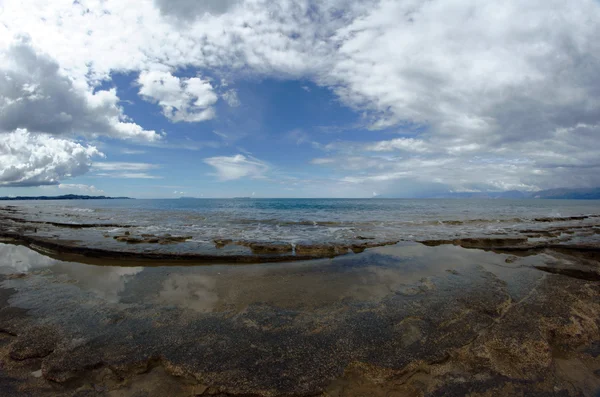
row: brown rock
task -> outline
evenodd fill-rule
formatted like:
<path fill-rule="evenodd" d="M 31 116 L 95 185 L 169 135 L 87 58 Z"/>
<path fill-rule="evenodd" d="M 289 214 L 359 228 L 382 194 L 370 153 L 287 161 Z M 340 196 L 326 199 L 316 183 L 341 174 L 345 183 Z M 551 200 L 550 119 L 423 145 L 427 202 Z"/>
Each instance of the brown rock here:
<path fill-rule="evenodd" d="M 292 252 L 293 248 L 290 243 L 250 243 L 246 245 L 251 249 L 254 254 L 272 254 L 285 253 Z"/>
<path fill-rule="evenodd" d="M 213 242 L 215 243 L 215 247 L 219 249 L 220 249 L 232 243 L 232 240 L 230 239 L 214 239 Z"/>
<path fill-rule="evenodd" d="M 313 244 L 309 245 L 305 244 L 298 244 L 295 249 L 297 255 L 302 256 L 325 257 L 330 257 L 347 253 L 349 248 L 349 247 L 345 245 L 327 244 Z"/>
<path fill-rule="evenodd" d="M 10 355 L 11 359 L 19 361 L 34 358 L 42 358 L 47 356 L 53 352 L 59 340 L 58 334 L 49 327 L 43 327 L 34 327 L 29 329 L 19 336 L 16 342 L 11 346 Z"/>
<path fill-rule="evenodd" d="M 146 235 L 147 237 L 141 236 L 143 237 L 136 237 L 128 235 L 124 235 L 120 236 L 114 236 L 114 239 L 120 242 L 124 242 L 130 244 L 139 244 L 143 243 L 150 244 L 172 244 L 176 243 L 183 242 L 192 238 L 192 236 L 175 236 L 167 235 L 159 237 L 152 235 Z"/>

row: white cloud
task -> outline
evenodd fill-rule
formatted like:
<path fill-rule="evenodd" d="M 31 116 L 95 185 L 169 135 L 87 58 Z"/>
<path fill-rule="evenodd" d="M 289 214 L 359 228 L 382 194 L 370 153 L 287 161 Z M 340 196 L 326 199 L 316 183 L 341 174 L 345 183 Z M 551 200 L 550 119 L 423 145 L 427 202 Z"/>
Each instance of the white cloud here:
<path fill-rule="evenodd" d="M 502 112 L 509 109 L 513 116 L 511 128 L 519 130 L 526 125 L 523 118 L 526 114 L 535 119 L 541 111 L 588 102 L 595 95 L 589 95 L 597 88 L 590 78 L 598 64 L 596 36 L 600 33 L 600 8 L 595 1 L 581 1 L 572 7 L 558 1 L 529 1 L 526 6 L 520 1 L 485 3 L 469 0 L 457 1 L 383 1 L 365 18 L 354 20 L 352 24 L 337 32 L 340 59 L 328 77 L 341 83 L 338 92 L 346 102 L 359 107 L 367 107 L 380 113 L 376 126 L 384 126 L 409 121 L 413 123 L 432 125 L 444 130 L 457 129 L 470 132 L 484 131 L 497 132 L 498 122 L 505 121 Z M 540 127 L 545 131 L 547 122 L 540 116 Z M 581 108 L 577 114 L 587 112 Z M 591 85 L 581 86 L 584 81 Z"/>
<path fill-rule="evenodd" d="M 0 186 L 33 186 L 58 184 L 61 180 L 84 174 L 90 169 L 92 157 L 102 155 L 95 147 L 82 145 L 68 140 L 56 138 L 45 134 L 32 134 L 23 129 L 19 129 L 14 132 L 2 134 L 0 141 Z"/>
<path fill-rule="evenodd" d="M 88 194 L 101 195 L 105 193 L 103 190 L 99 189 L 92 185 L 78 184 L 61 184 L 57 185 L 59 189 L 65 190 L 73 192 L 80 192 Z"/>
<path fill-rule="evenodd" d="M 146 152 L 145 150 L 131 149 L 123 149 L 122 148 L 121 153 L 130 155 L 134 155 L 145 154 Z"/>
<path fill-rule="evenodd" d="M 265 163 L 255 158 L 239 154 L 232 156 L 223 156 L 208 158 L 204 160 L 205 163 L 215 168 L 218 176 L 223 181 L 239 179 L 244 177 L 255 178 L 264 178 L 265 173 L 271 168 Z"/>
<path fill-rule="evenodd" d="M 27 56 L 21 75 L 12 65 L 10 71 L 20 82 L 15 85 L 0 73 L 2 106 L 11 112 L 0 113 L 0 124 L 9 131 L 19 126 L 38 131 L 146 139 L 157 136 L 124 118 L 115 92 L 102 91 L 92 94 L 94 85 L 114 72 L 156 71 L 175 83 L 166 90 L 152 80 L 146 85 L 149 95 L 172 121 L 197 121 L 213 117 L 212 107 L 217 100 L 209 82 L 200 79 L 190 90 L 189 79 L 174 77 L 179 68 L 195 68 L 237 81 L 247 78 L 303 79 L 332 89 L 344 103 L 363 112 L 372 129 L 404 127 L 399 131 L 410 137 L 367 143 L 350 155 L 365 159 L 365 163 L 349 167 L 345 149 L 331 148 L 339 152 L 336 170 L 346 172 L 348 177 L 393 180 L 410 166 L 422 167 L 423 178 L 461 186 L 468 183 L 502 187 L 521 186 L 549 187 L 562 184 L 585 185 L 598 184 L 600 105 L 600 40 L 600 5 L 594 0 L 571 2 L 548 0 L 485 2 L 474 0 L 337 0 L 225 1 L 159 0 L 84 2 L 32 0 L 25 6 L 18 0 L 4 0 L 0 24 L 0 48 L 8 49 L 13 34 L 25 33 L 31 36 L 29 47 L 43 50 L 49 58 Z M 434 161 L 451 165 L 434 173 L 418 161 Z M 47 82 L 36 77 L 49 70 Z M 44 100 L 49 91 L 58 101 Z M 381 154 L 397 155 L 392 161 Z M 29 113 L 21 109 L 38 109 Z"/>
<path fill-rule="evenodd" d="M 198 77 L 188 78 L 181 78 L 174 76 L 170 72 L 157 71 L 147 71 L 140 73 L 138 80 L 140 87 L 139 93 L 145 100 L 156 103 L 160 106 L 165 117 L 174 122 L 197 122 L 209 120 L 215 117 L 215 111 L 212 106 L 217 102 L 218 98 L 209 82 Z"/>
<path fill-rule="evenodd" d="M 0 133 L 13 131 L 19 128 L 56 135 L 85 136 L 89 137 L 106 136 L 119 139 L 128 139 L 153 142 L 161 138 L 155 131 L 148 131 L 127 119 L 119 105 L 119 99 L 114 89 L 98 91 L 94 93 L 78 86 L 68 77 L 62 74 L 57 63 L 46 55 L 33 47 L 28 38 L 21 37 L 4 51 L 0 51 Z"/>
<path fill-rule="evenodd" d="M 429 151 L 428 145 L 424 141 L 416 139 L 410 138 L 398 138 L 387 141 L 382 141 L 367 145 L 364 149 L 368 151 L 381 152 L 400 150 L 411 152 L 415 152 L 420 153 Z"/>
<path fill-rule="evenodd" d="M 131 179 L 160 179 L 164 178 L 162 176 L 152 175 L 147 173 L 133 172 L 127 172 L 123 173 L 116 173 L 105 175 L 112 178 Z"/>
<path fill-rule="evenodd" d="M 238 0 L 174 0 L 155 0 L 155 3 L 163 14 L 170 16 L 174 16 L 179 19 L 190 20 L 202 16 L 206 13 L 218 15 L 223 13 L 240 1 Z"/>
<path fill-rule="evenodd" d="M 95 171 L 95 175 L 104 177 L 124 179 L 162 179 L 162 176 L 159 176 L 148 173 L 148 171 L 160 168 L 159 165 L 147 163 L 125 162 L 95 162 L 91 170 Z"/>
<path fill-rule="evenodd" d="M 347 142 L 339 142 L 327 148 L 331 156 L 326 158 L 315 158 L 310 163 L 329 167 L 344 175 L 339 179 L 344 183 L 360 183 L 382 184 L 371 186 L 390 194 L 391 189 L 398 195 L 406 185 L 416 181 L 422 184 L 430 183 L 444 186 L 453 191 L 520 190 L 531 190 L 564 187 L 591 187 L 600 185 L 600 162 L 597 157 L 600 150 L 600 125 L 580 125 L 574 128 L 551 131 L 546 138 L 530 142 L 519 142 L 518 151 L 511 145 L 479 145 L 452 136 L 444 138 L 437 136 L 435 144 L 429 135 L 414 148 L 414 143 L 405 139 L 382 141 L 365 145 Z"/>
<path fill-rule="evenodd" d="M 26 7 L 18 0 L 3 0 L 3 13 L 0 17 L 1 29 L 10 34 L 25 33 L 31 35 L 33 42 L 52 56 L 69 75 L 82 84 L 109 78 L 111 71 L 173 70 L 181 67 L 218 68 L 246 69 L 250 72 L 283 74 L 297 76 L 310 72 L 326 70 L 330 63 L 328 59 L 336 44 L 326 41 L 335 31 L 371 7 L 372 1 L 329 0 L 320 3 L 304 0 L 284 0 L 277 2 L 266 0 L 229 1 L 157 0 L 87 2 L 66 2 L 42 0 L 31 0 Z M 227 13 L 209 12 L 218 8 Z"/>
<path fill-rule="evenodd" d="M 94 175 L 103 177 L 121 179 L 161 179 L 164 177 L 141 172 L 116 172 L 112 173 L 97 173 Z"/>
<path fill-rule="evenodd" d="M 234 89 L 229 89 L 224 94 L 223 92 L 222 97 L 227 103 L 230 107 L 236 107 L 240 106 L 241 103 L 238 97 L 237 91 Z"/>
<path fill-rule="evenodd" d="M 145 171 L 157 168 L 160 166 L 148 163 L 128 162 L 96 162 L 92 165 L 94 169 L 105 171 Z"/>

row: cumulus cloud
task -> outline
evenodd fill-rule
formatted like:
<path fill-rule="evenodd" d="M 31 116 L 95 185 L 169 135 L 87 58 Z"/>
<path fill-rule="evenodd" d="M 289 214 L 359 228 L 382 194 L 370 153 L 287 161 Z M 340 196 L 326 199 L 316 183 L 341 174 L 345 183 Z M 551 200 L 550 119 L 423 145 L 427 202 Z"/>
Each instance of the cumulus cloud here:
<path fill-rule="evenodd" d="M 188 78 L 181 78 L 174 76 L 169 72 L 157 71 L 146 71 L 141 73 L 138 79 L 138 83 L 140 87 L 139 93 L 141 97 L 148 101 L 156 103 L 160 106 L 165 117 L 174 122 L 198 122 L 212 119 L 215 115 L 215 111 L 212 106 L 217 102 L 218 98 L 209 82 L 198 77 Z"/>
<path fill-rule="evenodd" d="M 34 44 L 48 53 L 58 71 L 49 68 L 52 84 L 87 91 L 83 104 L 92 103 L 90 87 L 116 72 L 159 70 L 160 76 L 140 85 L 140 95 L 158 104 L 171 121 L 198 121 L 215 117 L 212 108 L 217 99 L 209 82 L 173 76 L 180 68 L 194 68 L 235 75 L 235 81 L 248 77 L 308 80 L 331 89 L 345 104 L 363 113 L 371 129 L 397 130 L 405 136 L 366 144 L 350 153 L 334 147 L 329 166 L 346 173 L 347 183 L 364 180 L 386 183 L 419 172 L 433 183 L 441 179 L 452 186 L 549 187 L 564 184 L 599 184 L 597 162 L 600 152 L 600 83 L 597 77 L 600 66 L 600 6 L 596 0 L 581 0 L 574 3 L 555 0 L 484 2 L 473 0 L 325 0 L 317 3 L 311 0 L 179 1 L 109 1 L 96 4 L 36 2 L 33 7 L 23 7 L 19 0 L 4 0 L 0 26 L 0 48 L 16 33 L 29 33 Z M 2 82 L 7 92 L 2 107 L 12 106 L 18 116 L 21 97 L 29 107 L 38 102 L 49 122 L 43 128 L 64 131 L 64 126 L 94 133 L 99 121 L 88 113 L 54 108 L 45 98 L 38 79 L 19 76 L 12 68 L 20 83 Z M 101 90 L 96 110 L 128 125 L 120 127 L 132 136 L 143 134 L 132 121 L 120 119 L 117 94 Z M 37 117 L 17 123 L 3 112 L 0 121 L 6 127 L 42 128 Z M 25 62 L 24 75 L 41 75 L 26 65 L 48 65 L 38 59 Z M 345 166 L 351 156 L 365 160 L 362 168 Z"/>
<path fill-rule="evenodd" d="M 86 146 L 67 140 L 53 137 L 46 134 L 32 134 L 23 129 L 19 129 L 14 132 L 3 134 L 0 140 L 0 186 L 24 186 L 57 185 L 61 180 L 84 174 L 90 169 L 92 156 L 103 156 L 94 146 Z"/>
<path fill-rule="evenodd" d="M 560 129 L 548 134 L 548 138 L 527 142 L 520 142 L 518 150 L 502 145 L 496 147 L 471 144 L 460 141 L 440 139 L 438 145 L 428 142 L 413 148 L 414 143 L 394 140 L 376 142 L 367 145 L 341 144 L 330 147 L 332 157 L 312 159 L 312 163 L 329 167 L 347 175 L 338 179 L 345 184 L 368 184 L 389 194 L 401 194 L 407 185 L 418 183 L 423 186 L 428 183 L 455 191 L 473 191 L 534 190 L 563 187 L 591 187 L 600 185 L 600 160 L 598 162 L 600 126 L 580 125 L 571 129 Z"/>
<path fill-rule="evenodd" d="M 224 13 L 231 7 L 241 1 L 235 0 L 162 0 L 155 0 L 155 3 L 163 14 L 176 17 L 177 19 L 190 20 L 203 15 L 206 13 L 217 15 Z"/>
<path fill-rule="evenodd" d="M 102 195 L 106 192 L 100 189 L 97 189 L 94 185 L 76 184 L 61 184 L 57 185 L 59 189 L 64 190 L 71 192 L 76 192 L 90 194 L 98 195 Z"/>
<path fill-rule="evenodd" d="M 207 158 L 203 161 L 207 164 L 215 168 L 218 176 L 221 180 L 225 181 L 238 179 L 246 177 L 253 178 L 264 178 L 265 173 L 271 168 L 265 163 L 253 157 L 240 154 L 232 156 L 222 156 Z"/>
<path fill-rule="evenodd" d="M 76 86 L 72 80 L 62 74 L 57 63 L 46 55 L 36 50 L 27 38 L 21 38 L 4 51 L 0 51 L 0 131 L 13 131 L 19 128 L 56 135 L 86 136 L 90 137 L 103 136 L 121 139 L 131 139 L 145 141 L 154 141 L 160 139 L 160 135 L 152 131 L 148 131 L 127 119 L 119 105 L 119 100 L 115 89 L 98 91 L 94 93 Z"/>
<path fill-rule="evenodd" d="M 108 1 L 95 4 L 34 0 L 32 7 L 23 7 L 18 0 L 4 0 L 0 28 L 9 33 L 25 32 L 32 36 L 32 41 L 48 52 L 71 77 L 78 81 L 96 82 L 109 78 L 112 71 L 172 70 L 185 67 L 209 68 L 215 70 L 243 70 L 253 73 L 299 76 L 326 70 L 336 44 L 328 40 L 336 31 L 367 11 L 377 0 L 327 0 L 319 3 L 309 0 L 285 0 L 207 1 L 180 0 L 176 1 Z M 173 18 L 165 18 L 165 13 L 184 22 L 192 18 L 196 19 L 187 23 L 173 23 Z M 212 12 L 218 7 L 228 11 L 223 13 Z"/>
<path fill-rule="evenodd" d="M 365 18 L 357 20 L 337 32 L 341 61 L 336 64 L 330 76 L 344 84 L 338 91 L 344 100 L 357 106 L 367 106 L 382 113 L 377 125 L 382 126 L 408 121 L 472 130 L 494 127 L 494 122 L 502 111 L 497 105 L 508 106 L 522 104 L 550 109 L 555 104 L 576 103 L 591 98 L 590 93 L 599 91 L 596 82 L 587 87 L 579 85 L 584 81 L 590 83 L 598 62 L 597 54 L 598 42 L 590 39 L 599 33 L 598 20 L 600 13 L 598 4 L 593 1 L 579 1 L 576 7 L 569 7 L 557 1 L 531 1 L 525 8 L 519 0 L 491 4 L 465 0 L 458 1 L 383 1 Z M 562 96 L 548 97 L 551 92 Z"/>

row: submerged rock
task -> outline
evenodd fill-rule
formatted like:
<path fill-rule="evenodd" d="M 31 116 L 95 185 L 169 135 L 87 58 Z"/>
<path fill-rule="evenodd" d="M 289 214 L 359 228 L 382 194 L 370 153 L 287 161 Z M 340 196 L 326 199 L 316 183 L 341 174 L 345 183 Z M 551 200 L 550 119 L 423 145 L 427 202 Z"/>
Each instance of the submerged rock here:
<path fill-rule="evenodd" d="M 386 242 L 370 242 L 356 243 L 349 246 L 350 249 L 356 254 L 364 252 L 366 249 L 384 246 L 397 244 L 399 241 L 388 241 Z"/>
<path fill-rule="evenodd" d="M 325 257 L 331 257 L 348 253 L 350 247 L 346 245 L 336 244 L 297 244 L 295 248 L 296 254 L 302 256 Z"/>
<path fill-rule="evenodd" d="M 10 356 L 13 360 L 25 360 L 35 358 L 44 358 L 54 351 L 58 343 L 61 339 L 54 328 L 47 326 L 38 326 L 23 330 L 19 338 L 11 345 Z"/>
<path fill-rule="evenodd" d="M 436 246 L 448 244 L 458 245 L 464 248 L 480 248 L 485 249 L 510 247 L 523 245 L 527 243 L 529 239 L 520 237 L 510 238 L 487 238 L 484 237 L 480 238 L 468 238 L 448 240 L 428 240 L 418 241 L 421 243 L 428 246 Z"/>
<path fill-rule="evenodd" d="M 269 254 L 290 253 L 294 250 L 290 243 L 285 243 L 281 242 L 281 243 L 276 242 L 270 243 L 255 243 L 251 242 L 246 244 L 239 244 L 246 246 L 250 248 L 254 254 Z"/>
<path fill-rule="evenodd" d="M 225 246 L 233 243 L 233 240 L 229 239 L 214 239 L 213 241 L 215 245 L 216 248 L 219 249 L 224 248 Z"/>
<path fill-rule="evenodd" d="M 193 238 L 192 236 L 172 236 L 170 235 L 156 236 L 148 234 L 144 234 L 139 237 L 133 236 L 127 231 L 124 235 L 116 236 L 112 237 L 117 241 L 122 242 L 129 244 L 172 244 L 182 242 L 184 242 Z"/>
<path fill-rule="evenodd" d="M 49 273 L 21 279 L 0 278 L 0 282 L 13 284 L 17 290 L 0 289 L 0 328 L 8 330 L 1 335 L 0 358 L 3 363 L 0 380 L 9 375 L 17 381 L 1 383 L 0 390 L 16 384 L 22 394 L 40 396 L 105 395 L 136 396 L 140 395 L 303 396 L 452 396 L 539 395 L 594 396 L 600 388 L 595 372 L 600 370 L 597 351 L 600 338 L 600 286 L 598 282 L 557 274 L 547 275 L 530 265 L 549 261 L 549 254 L 520 259 L 522 266 L 505 266 L 505 255 L 453 247 L 428 248 L 416 243 L 331 260 L 268 266 L 222 266 L 159 268 L 136 272 L 116 267 L 107 281 L 122 273 L 122 284 L 116 286 L 119 303 L 86 289 Z M 547 266 L 569 268 L 569 261 L 557 256 Z M 461 268 L 461 272 L 447 272 L 450 257 Z M 324 245 L 314 248 L 319 254 L 332 252 L 332 246 Z M 439 272 L 421 269 L 436 260 Z M 15 314 L 11 302 L 28 308 Z M 593 267 L 599 264 L 592 261 L 575 265 Z M 41 367 L 42 379 L 30 375 Z"/>

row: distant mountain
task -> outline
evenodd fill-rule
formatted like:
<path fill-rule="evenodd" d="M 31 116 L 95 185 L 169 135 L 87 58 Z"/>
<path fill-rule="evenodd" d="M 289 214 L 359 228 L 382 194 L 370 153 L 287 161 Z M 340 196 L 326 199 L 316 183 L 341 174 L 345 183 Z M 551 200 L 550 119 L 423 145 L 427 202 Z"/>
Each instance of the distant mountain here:
<path fill-rule="evenodd" d="M 532 198 L 541 199 L 600 199 L 600 188 L 572 189 L 561 188 L 557 189 L 553 189 L 534 192 L 530 193 Z"/>
<path fill-rule="evenodd" d="M 436 197 L 437 198 L 472 198 L 493 199 L 497 199 L 501 198 L 508 199 L 521 199 L 530 198 L 529 194 L 521 191 L 513 190 L 514 191 L 494 192 L 453 192 L 444 194 Z"/>
<path fill-rule="evenodd" d="M 27 196 L 5 197 L 0 197 L 0 200 L 8 200 L 12 201 L 21 200 L 102 200 L 125 199 L 132 199 L 128 197 L 118 197 L 96 196 L 81 195 L 67 194 L 69 195 L 53 196 Z"/>
<path fill-rule="evenodd" d="M 471 198 L 494 199 L 577 199 L 581 200 L 588 199 L 600 199 L 600 188 L 587 188 L 577 189 L 559 188 L 532 192 L 526 192 L 514 190 L 513 191 L 497 192 L 453 192 L 435 196 L 435 198 Z"/>

